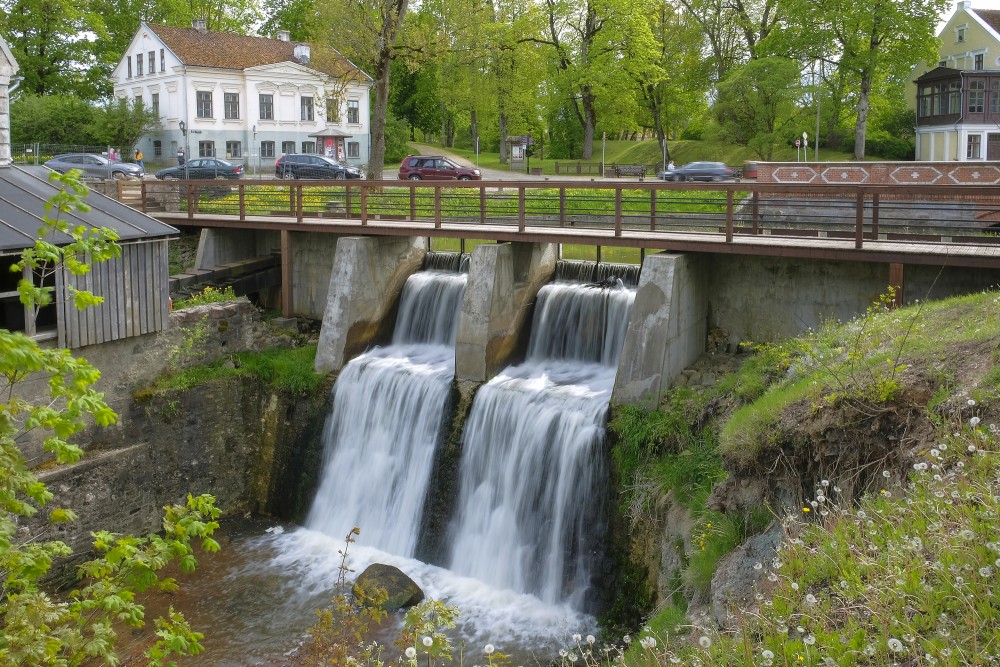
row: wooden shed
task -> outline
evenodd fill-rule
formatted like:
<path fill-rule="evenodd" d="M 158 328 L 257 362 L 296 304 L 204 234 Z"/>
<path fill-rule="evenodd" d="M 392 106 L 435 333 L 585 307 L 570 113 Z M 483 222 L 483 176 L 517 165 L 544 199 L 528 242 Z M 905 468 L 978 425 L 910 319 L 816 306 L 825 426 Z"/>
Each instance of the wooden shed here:
<path fill-rule="evenodd" d="M 92 265 L 91 271 L 83 276 L 75 276 L 65 269 L 55 273 L 56 295 L 65 295 L 66 284 L 105 297 L 101 305 L 80 312 L 62 297 L 40 312 L 36 321 L 31 322 L 15 288 L 22 275 L 10 271 L 11 265 L 19 260 L 21 251 L 34 244 L 43 216 L 49 215 L 44 205 L 58 189 L 48 182 L 45 168 L 24 169 L 9 166 L 0 168 L 0 327 L 10 330 L 21 330 L 34 337 L 43 339 L 56 338 L 60 347 L 76 348 L 159 331 L 167 326 L 169 303 L 168 239 L 179 234 L 176 229 L 106 196 L 91 191 L 85 199 L 91 211 L 69 213 L 71 223 L 114 229 L 118 234 L 122 252 L 121 257 Z"/>

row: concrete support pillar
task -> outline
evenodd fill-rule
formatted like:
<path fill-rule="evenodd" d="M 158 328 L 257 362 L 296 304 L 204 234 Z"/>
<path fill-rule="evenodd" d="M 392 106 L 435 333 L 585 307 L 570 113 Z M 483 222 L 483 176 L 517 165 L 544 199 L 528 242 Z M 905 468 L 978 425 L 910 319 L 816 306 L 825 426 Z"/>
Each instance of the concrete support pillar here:
<path fill-rule="evenodd" d="M 512 361 L 512 356 L 526 345 L 528 317 L 538 290 L 553 277 L 558 252 L 554 244 L 504 243 L 477 246 L 473 251 L 456 341 L 456 379 L 460 381 L 486 382 Z"/>
<path fill-rule="evenodd" d="M 612 404 L 640 404 L 654 407 L 660 393 L 670 388 L 674 378 L 704 352 L 707 332 L 708 304 L 708 275 L 706 261 L 701 257 L 689 255 L 655 254 L 645 258 L 621 356 L 612 398 Z"/>
<path fill-rule="evenodd" d="M 195 266 L 196 270 L 210 270 L 216 266 L 258 256 L 256 234 L 253 230 L 210 228 L 202 228 L 200 237 Z"/>
<path fill-rule="evenodd" d="M 332 268 L 315 364 L 316 371 L 322 373 L 341 370 L 349 359 L 374 343 L 389 341 L 394 323 L 394 315 L 403 286 L 408 276 L 420 269 L 427 250 L 427 239 L 414 237 L 341 237 L 338 242 Z"/>

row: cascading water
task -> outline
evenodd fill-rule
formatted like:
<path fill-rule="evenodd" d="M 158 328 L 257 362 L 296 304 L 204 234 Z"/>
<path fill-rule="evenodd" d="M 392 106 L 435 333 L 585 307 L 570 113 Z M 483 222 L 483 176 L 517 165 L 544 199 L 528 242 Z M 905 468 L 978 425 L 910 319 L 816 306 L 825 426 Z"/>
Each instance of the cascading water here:
<path fill-rule="evenodd" d="M 602 449 L 606 414 L 635 291 L 556 283 L 543 288 L 538 296 L 526 364 L 509 367 L 479 390 L 464 430 L 458 513 L 452 529 L 451 570 L 498 587 L 535 595 L 549 604 L 566 604 L 576 609 L 587 608 L 596 558 L 603 532 L 608 474 Z"/>
<path fill-rule="evenodd" d="M 416 546 L 422 510 L 454 372 L 454 341 L 467 275 L 422 270 L 409 278 L 404 288 L 392 346 L 374 349 L 348 362 L 334 386 L 334 409 L 324 429 L 324 459 L 321 483 L 306 521 L 307 528 L 335 537 L 346 535 L 354 526 L 362 527 L 366 544 L 395 555 L 412 557 Z"/>

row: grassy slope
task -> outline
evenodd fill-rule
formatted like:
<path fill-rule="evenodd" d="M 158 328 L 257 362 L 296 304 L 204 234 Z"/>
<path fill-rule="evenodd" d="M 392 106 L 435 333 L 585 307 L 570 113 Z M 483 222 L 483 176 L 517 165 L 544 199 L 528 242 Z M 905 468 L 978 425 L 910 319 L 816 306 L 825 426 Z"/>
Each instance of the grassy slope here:
<path fill-rule="evenodd" d="M 853 449 L 864 447 L 874 426 L 901 415 L 902 438 L 875 438 L 895 453 L 872 452 L 865 466 L 874 470 L 875 492 L 859 500 L 842 496 L 838 483 L 849 487 L 863 469 L 840 470 L 843 479 L 815 480 L 815 489 L 802 507 L 783 517 L 785 539 L 776 559 L 760 554 L 758 589 L 764 593 L 752 609 L 745 609 L 738 631 L 676 629 L 654 617 L 648 626 L 665 629 L 653 647 L 634 644 L 623 662 L 630 665 L 674 662 L 717 665 L 797 665 L 987 664 L 1000 648 L 1000 588 L 993 583 L 1000 566 L 1000 546 L 995 530 L 1000 504 L 998 441 L 1000 418 L 1000 293 L 988 292 L 888 312 L 877 305 L 851 324 L 827 326 L 803 338 L 761 350 L 738 374 L 722 379 L 712 402 L 745 403 L 730 417 L 720 417 L 719 447 L 732 468 L 751 476 L 789 467 L 790 458 L 824 456 L 817 438 L 834 431 Z M 675 618 L 675 607 L 660 614 Z"/>
<path fill-rule="evenodd" d="M 680 140 L 667 142 L 672 160 L 678 165 L 697 160 L 721 161 L 734 166 L 741 166 L 746 161 L 758 160 L 757 156 L 744 147 L 717 141 L 701 141 Z M 604 155 L 606 163 L 641 164 L 650 165 L 660 163 L 663 153 L 656 140 L 634 141 L 624 141 L 610 140 L 606 143 Z M 501 162 L 497 153 L 480 153 L 477 164 L 482 168 L 507 169 Z M 849 161 L 853 159 L 852 154 L 820 148 L 820 161 Z M 555 174 L 555 159 L 531 157 L 531 168 L 541 167 L 544 174 Z M 433 151 L 458 155 L 476 164 L 477 158 L 473 150 L 456 148 L 444 149 L 436 145 Z M 796 152 L 794 146 L 777 148 L 772 161 L 796 161 Z M 591 162 L 601 162 L 601 143 L 597 141 Z M 427 144 L 413 144 L 413 152 L 418 153 L 426 151 Z M 810 147 L 809 158 L 813 158 L 814 152 Z M 558 160 L 562 162 L 573 162 L 570 160 Z"/>

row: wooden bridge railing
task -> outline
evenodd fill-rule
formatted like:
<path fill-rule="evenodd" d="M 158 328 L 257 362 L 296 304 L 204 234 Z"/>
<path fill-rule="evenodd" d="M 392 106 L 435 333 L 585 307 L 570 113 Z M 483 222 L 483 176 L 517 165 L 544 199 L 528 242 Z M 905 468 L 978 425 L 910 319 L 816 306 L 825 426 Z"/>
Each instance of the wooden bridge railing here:
<path fill-rule="evenodd" d="M 232 216 L 241 221 L 339 218 L 364 227 L 375 222 L 399 221 L 441 229 L 451 224 L 481 224 L 484 238 L 490 238 L 489 226 L 515 228 L 520 232 L 568 227 L 604 231 L 617 237 L 632 231 L 723 235 L 729 244 L 742 235 L 792 236 L 807 244 L 810 238 L 853 239 L 857 249 L 869 240 L 988 245 L 1000 245 L 1000 188 L 992 186 L 893 186 L 764 184 L 755 182 L 683 183 L 584 180 L 431 182 L 423 181 L 295 181 L 249 180 L 233 181 L 143 181 L 139 206 L 147 213 L 165 212 L 194 220 L 196 216 Z"/>

